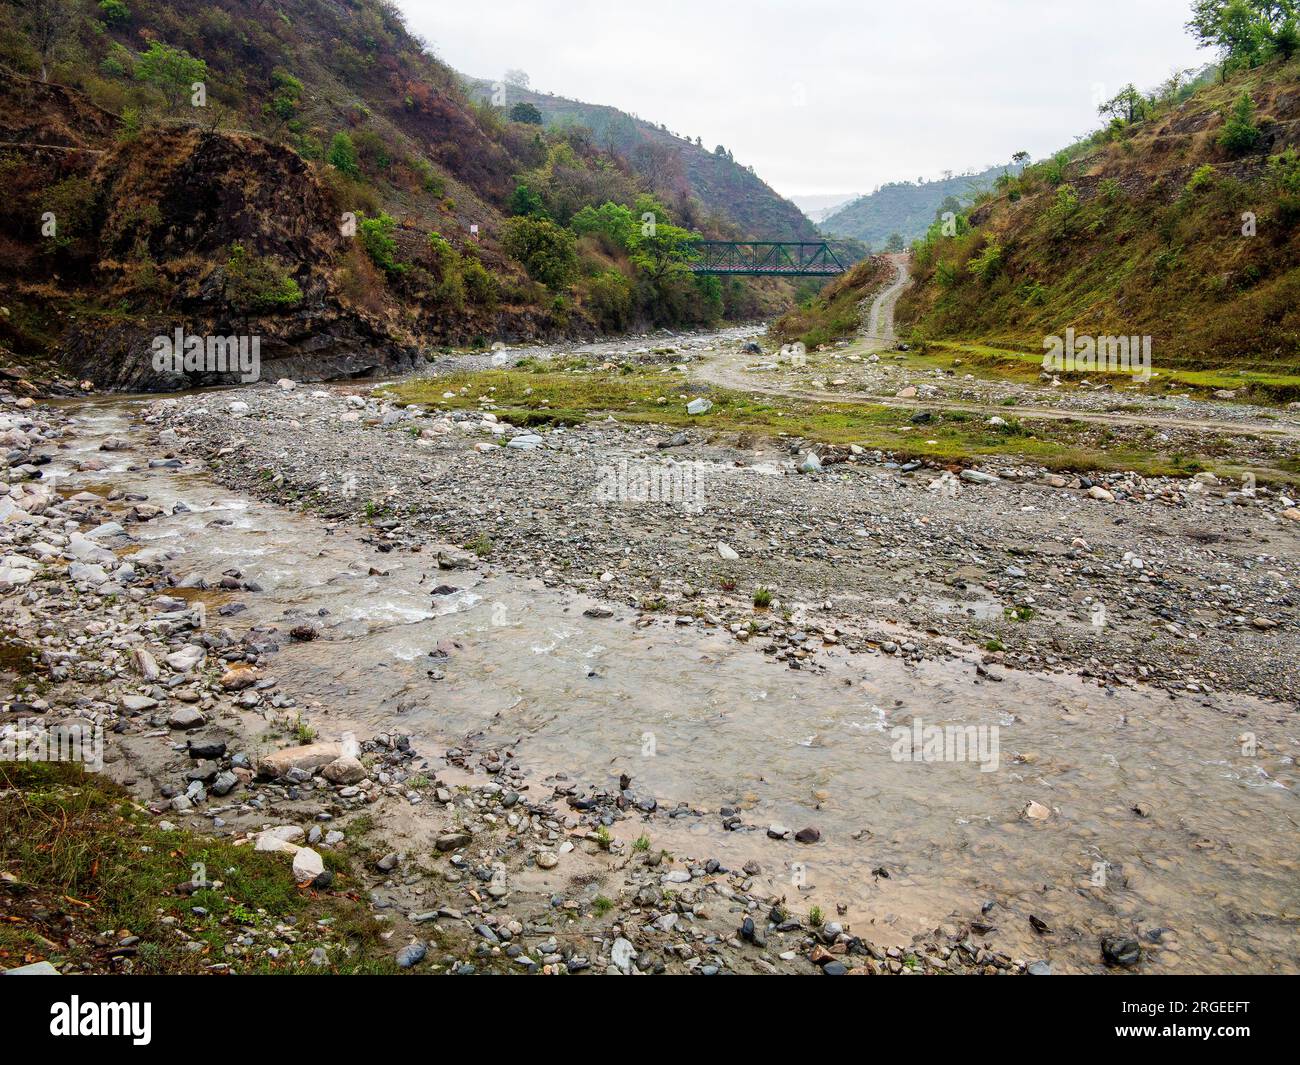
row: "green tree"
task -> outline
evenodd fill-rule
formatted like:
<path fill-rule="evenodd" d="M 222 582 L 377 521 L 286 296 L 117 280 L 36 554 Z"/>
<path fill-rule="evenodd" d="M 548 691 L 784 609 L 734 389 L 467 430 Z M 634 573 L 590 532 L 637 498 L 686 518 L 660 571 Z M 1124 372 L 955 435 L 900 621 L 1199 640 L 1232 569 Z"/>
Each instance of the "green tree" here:
<path fill-rule="evenodd" d="M 49 66 L 64 44 L 73 34 L 78 14 L 69 0 L 18 0 L 18 4 L 26 14 L 24 24 L 39 58 L 41 81 L 48 82 Z"/>
<path fill-rule="evenodd" d="M 386 213 L 382 212 L 378 216 L 361 219 L 358 224 L 358 235 L 365 250 L 373 262 L 389 276 L 397 276 L 406 272 L 407 266 L 397 260 L 398 247 L 394 235 L 396 228 L 396 221 Z"/>
<path fill-rule="evenodd" d="M 614 247 L 625 250 L 631 247 L 639 224 L 629 208 L 612 202 L 607 201 L 599 207 L 586 205 L 574 215 L 569 225 L 578 235 L 598 235 L 608 240 Z"/>
<path fill-rule="evenodd" d="M 905 243 L 904 238 L 898 232 L 894 232 L 889 235 L 885 245 L 885 252 L 890 253 L 895 253 L 900 252 L 904 249 Z"/>
<path fill-rule="evenodd" d="M 336 133 L 331 142 L 328 155 L 328 162 L 338 170 L 350 177 L 360 178 L 360 171 L 357 150 L 351 138 L 346 132 L 341 131 Z"/>
<path fill-rule="evenodd" d="M 543 116 L 540 110 L 534 105 L 528 102 L 519 102 L 512 107 L 509 114 L 512 121 L 539 126 L 543 124 Z"/>
<path fill-rule="evenodd" d="M 170 113 L 175 112 L 190 96 L 196 83 L 204 82 L 207 76 L 206 63 L 181 49 L 174 48 L 159 41 L 153 41 L 147 51 L 138 57 L 135 68 L 136 78 L 158 90 L 162 96 L 166 110 Z"/>
<path fill-rule="evenodd" d="M 1144 117 L 1148 113 L 1149 107 L 1147 99 L 1133 84 L 1125 85 L 1114 97 L 1098 106 L 1098 113 L 1126 124 L 1130 124 Z"/>
<path fill-rule="evenodd" d="M 1249 93 L 1244 90 L 1234 103 L 1231 112 L 1224 116 L 1225 123 L 1218 139 L 1220 146 L 1235 154 L 1243 153 L 1255 147 L 1260 139 L 1261 131 L 1254 121 L 1254 105 Z"/>
<path fill-rule="evenodd" d="M 1187 27 L 1200 43 L 1218 48 L 1222 57 L 1225 71 L 1256 66 L 1274 57 L 1289 58 L 1300 46 L 1300 32 L 1297 28 L 1297 20 L 1300 15 L 1296 0 L 1195 0 Z"/>
<path fill-rule="evenodd" d="M 519 216 L 506 220 L 502 242 L 506 252 L 523 265 L 529 276 L 555 290 L 563 289 L 572 280 L 577 268 L 576 245 L 574 234 L 546 219 Z"/>
<path fill-rule="evenodd" d="M 272 95 L 263 108 L 264 114 L 275 121 L 277 128 L 295 117 L 302 107 L 303 83 L 283 69 L 277 68 L 271 74 Z"/>
<path fill-rule="evenodd" d="M 528 185 L 522 183 L 517 185 L 508 202 L 508 208 L 511 214 L 516 216 L 543 217 L 547 216 L 546 208 L 542 197 Z"/>
<path fill-rule="evenodd" d="M 122 25 L 130 20 L 131 13 L 127 5 L 121 0 L 99 0 L 98 6 L 101 17 L 107 25 L 112 26 Z"/>

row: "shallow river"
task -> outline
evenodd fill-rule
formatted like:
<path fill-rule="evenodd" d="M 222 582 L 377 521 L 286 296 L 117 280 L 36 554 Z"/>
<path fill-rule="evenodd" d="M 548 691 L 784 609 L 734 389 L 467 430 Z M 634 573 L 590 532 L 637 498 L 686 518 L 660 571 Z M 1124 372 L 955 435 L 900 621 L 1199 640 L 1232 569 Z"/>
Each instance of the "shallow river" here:
<path fill-rule="evenodd" d="M 114 487 L 142 493 L 167 510 L 180 499 L 194 509 L 130 528 L 142 543 L 184 552 L 169 566 L 178 580 L 196 572 L 214 584 L 231 567 L 263 585 L 262 593 L 211 593 L 209 607 L 236 598 L 248 608 L 232 618 L 208 618 L 239 633 L 256 624 L 289 627 L 308 617 L 322 630 L 318 641 L 287 645 L 270 669 L 325 739 L 345 729 L 409 731 L 421 753 L 509 743 L 533 779 L 562 770 L 574 781 L 613 786 L 623 771 L 661 804 L 649 831 L 657 847 L 738 864 L 754 857 L 778 892 L 822 907 L 877 941 L 898 940 L 993 904 L 986 917 L 994 942 L 1028 960 L 1049 959 L 1057 972 L 1097 969 L 1099 934 L 1121 930 L 1148 933 L 1146 971 L 1300 971 L 1300 811 L 1295 760 L 1300 738 L 1292 708 L 1244 698 L 1101 689 L 1065 676 L 1008 673 L 996 684 L 976 675 L 975 658 L 916 669 L 887 658 L 826 649 L 823 674 L 791 670 L 721 633 L 668 624 L 636 629 L 628 609 L 602 621 L 581 616 L 590 601 L 503 572 L 437 571 L 432 551 L 379 553 L 358 534 L 327 533 L 319 520 L 232 494 L 199 469 L 145 470 L 145 460 L 162 455 L 131 422 L 138 400 L 77 404 L 73 455 L 93 450 L 110 433 L 135 442 L 106 472 L 78 474 L 59 461 L 68 491 Z M 893 728 L 974 725 L 975 750 L 964 760 L 902 760 Z M 821 841 L 809 846 L 766 838 L 769 823 L 820 829 Z M 736 804 L 752 831 L 725 832 L 717 812 Z M 707 817 L 668 820 L 663 814 L 680 800 L 709 812 Z M 463 645 L 444 661 L 429 654 L 446 639 Z M 1042 821 L 1021 814 L 1031 800 L 1050 812 Z M 456 594 L 432 597 L 432 586 L 455 584 Z M 619 833 L 640 834 L 635 817 Z M 1031 914 L 1051 930 L 1035 933 Z"/>

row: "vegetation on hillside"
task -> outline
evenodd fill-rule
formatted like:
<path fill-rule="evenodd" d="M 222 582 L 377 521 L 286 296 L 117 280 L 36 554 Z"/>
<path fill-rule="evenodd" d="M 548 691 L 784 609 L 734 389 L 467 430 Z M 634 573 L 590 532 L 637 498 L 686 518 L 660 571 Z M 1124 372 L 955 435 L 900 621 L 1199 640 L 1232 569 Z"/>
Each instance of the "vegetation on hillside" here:
<path fill-rule="evenodd" d="M 890 252 L 900 250 L 909 242 L 922 236 L 936 214 L 946 211 L 957 212 L 1004 175 L 1018 173 L 1026 158 L 1022 153 L 1008 164 L 991 167 L 980 172 L 946 177 L 936 181 L 897 182 L 884 185 L 871 194 L 859 197 L 841 207 L 821 222 L 818 228 L 825 234 L 853 238 L 864 242 L 872 248 Z"/>
<path fill-rule="evenodd" d="M 1174 77 L 1150 94 L 1127 88 L 1100 108 L 1108 123 L 1090 137 L 1002 183 L 946 228 L 938 219 L 914 246 L 915 285 L 900 299 L 899 317 L 912 328 L 914 340 L 964 338 L 1042 353 L 1044 337 L 1062 335 L 1068 326 L 1085 335 L 1151 336 L 1155 367 L 1258 371 L 1282 378 L 1300 373 L 1300 64 L 1292 55 L 1293 6 L 1229 0 L 1197 2 L 1190 29 L 1222 51 L 1223 67 L 1200 78 Z"/>
<path fill-rule="evenodd" d="M 612 107 L 587 103 L 533 91 L 520 79 L 498 83 L 470 78 L 469 90 L 483 101 L 497 99 L 510 106 L 512 118 L 518 110 L 554 131 L 580 130 L 593 142 L 620 159 L 657 191 L 683 225 L 712 229 L 728 237 L 763 239 L 818 239 L 817 230 L 795 205 L 779 195 L 757 176 L 752 167 L 741 165 L 724 145 L 707 148 L 699 135 L 693 139 Z"/>
<path fill-rule="evenodd" d="M 800 341 L 810 349 L 856 333 L 862 325 L 861 303 L 894 274 L 887 258 L 876 256 L 861 261 L 845 273 L 836 278 L 822 290 L 801 300 L 798 306 L 771 324 L 770 333 L 781 342 Z"/>
<path fill-rule="evenodd" d="M 560 332 L 592 333 L 645 324 L 682 326 L 765 313 L 789 290 L 782 282 L 700 279 L 679 268 L 690 258 L 684 236 L 726 236 L 732 231 L 673 182 L 597 145 L 585 129 L 543 129 L 533 109 L 498 107 L 469 98 L 457 76 L 406 30 L 396 6 L 383 0 L 286 0 L 274 6 L 176 0 L 145 5 L 125 0 L 7 0 L 0 4 L 0 139 L 19 146 L 0 149 L 0 170 L 10 194 L 0 208 L 0 273 L 15 289 L 0 341 L 21 355 L 35 356 L 62 345 L 68 322 L 163 313 L 183 306 L 220 326 L 233 315 L 363 316 L 370 334 L 405 344 L 478 343 Z M 267 236 L 279 226 L 273 205 L 232 215 L 214 191 L 223 180 L 203 158 L 236 154 L 220 144 L 247 134 L 292 154 L 273 164 L 324 192 L 299 191 L 285 213 L 318 236 L 309 256 Z M 579 211 L 609 207 L 633 213 L 648 236 L 618 242 L 572 228 Z M 127 216 L 160 238 L 109 250 L 108 218 Z M 187 210 L 221 239 L 201 253 L 174 238 Z M 246 201 L 282 176 L 237 174 Z M 152 174 L 123 160 L 150 155 L 174 161 Z M 196 129 L 201 139 L 178 141 L 169 132 L 179 125 Z M 105 192 L 108 175 L 125 172 L 132 180 Z M 58 233 L 41 232 L 52 216 Z"/>

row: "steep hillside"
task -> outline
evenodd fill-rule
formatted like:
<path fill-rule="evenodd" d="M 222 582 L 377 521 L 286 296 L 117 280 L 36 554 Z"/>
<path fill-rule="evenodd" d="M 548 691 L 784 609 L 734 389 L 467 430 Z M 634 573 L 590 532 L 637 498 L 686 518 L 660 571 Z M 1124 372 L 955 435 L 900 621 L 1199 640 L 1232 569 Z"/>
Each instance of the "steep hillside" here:
<path fill-rule="evenodd" d="M 884 248 L 891 235 L 898 234 L 906 243 L 923 236 L 936 214 L 950 198 L 957 205 L 969 204 L 980 190 L 989 188 L 1005 172 L 1019 172 L 1019 164 L 1009 163 L 981 171 L 928 182 L 898 182 L 885 185 L 869 195 L 858 197 L 827 216 L 818 227 L 823 234 L 856 238 L 877 250 Z"/>
<path fill-rule="evenodd" d="M 1199 88 L 1188 98 L 1147 99 L 1133 122 L 1119 118 L 1086 142 L 1032 167 L 980 202 L 949 237 L 936 224 L 914 252 L 916 283 L 900 302 L 900 317 L 922 338 L 969 338 L 1042 352 L 1045 336 L 1063 336 L 1067 326 L 1089 336 L 1151 336 L 1154 366 L 1251 369 L 1294 374 L 1300 362 L 1300 62 L 1270 62 Z"/>
<path fill-rule="evenodd" d="M 723 145 L 709 151 L 697 138 L 695 142 L 618 109 L 541 93 L 518 85 L 471 78 L 466 83 L 479 100 L 503 99 L 507 111 L 521 104 L 535 107 L 547 129 L 560 130 L 579 127 L 590 131 L 594 143 L 622 158 L 638 174 L 669 196 L 668 205 L 691 224 L 712 221 L 717 227 L 730 230 L 735 236 L 759 239 L 818 239 L 817 230 L 796 206 L 776 193 L 749 168 L 735 161 Z"/>
<path fill-rule="evenodd" d="M 144 5 L 53 0 L 2 0 L 0 12 L 0 170 L 7 196 L 0 204 L 0 363 L 59 357 L 71 371 L 124 387 L 177 387 L 187 382 L 147 366 L 148 340 L 182 325 L 188 332 L 260 336 L 263 359 L 305 378 L 402 368 L 433 346 L 597 333 L 648 325 L 684 326 L 766 313 L 788 299 L 788 284 L 696 278 L 685 269 L 691 236 L 729 233 L 696 209 L 679 215 L 677 184 L 636 170 L 577 131 L 546 132 L 469 99 L 456 75 L 407 32 L 395 7 L 381 0 L 285 0 L 275 5 L 180 0 Z M 650 211 L 659 223 L 650 236 L 622 222 Z"/>

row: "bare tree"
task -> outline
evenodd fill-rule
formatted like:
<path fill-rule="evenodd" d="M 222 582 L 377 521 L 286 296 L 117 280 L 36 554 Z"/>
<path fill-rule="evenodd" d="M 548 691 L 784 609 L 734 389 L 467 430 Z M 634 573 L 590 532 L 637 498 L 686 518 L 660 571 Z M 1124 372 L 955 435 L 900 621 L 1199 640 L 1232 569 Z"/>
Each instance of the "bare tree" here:
<path fill-rule="evenodd" d="M 61 45 L 71 36 L 76 14 L 68 0 L 17 0 L 27 15 L 27 28 L 40 58 L 42 82 L 48 82 L 50 64 Z"/>

